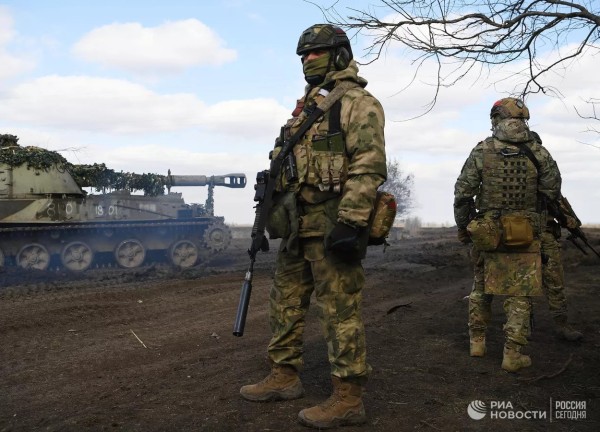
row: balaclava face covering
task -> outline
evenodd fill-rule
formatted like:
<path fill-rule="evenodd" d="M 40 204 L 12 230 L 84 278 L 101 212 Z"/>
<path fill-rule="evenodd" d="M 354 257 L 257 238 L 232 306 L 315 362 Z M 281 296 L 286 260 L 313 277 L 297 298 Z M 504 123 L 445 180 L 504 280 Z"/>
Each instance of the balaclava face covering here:
<path fill-rule="evenodd" d="M 309 60 L 304 61 L 303 66 L 303 70 L 307 83 L 314 86 L 321 84 L 324 80 L 327 73 L 328 73 L 331 66 L 330 62 L 331 58 L 331 52 L 327 52 L 315 59 Z"/>

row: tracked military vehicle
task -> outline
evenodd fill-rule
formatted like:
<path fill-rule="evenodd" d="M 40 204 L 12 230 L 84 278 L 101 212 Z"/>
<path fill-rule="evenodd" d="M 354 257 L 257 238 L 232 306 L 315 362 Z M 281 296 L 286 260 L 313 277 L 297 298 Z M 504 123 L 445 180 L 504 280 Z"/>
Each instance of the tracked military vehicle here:
<path fill-rule="evenodd" d="M 85 271 L 100 262 L 125 268 L 136 268 L 149 262 L 149 256 L 166 255 L 168 261 L 177 267 L 188 268 L 209 257 L 226 249 L 231 239 L 231 232 L 224 219 L 213 215 L 214 187 L 243 188 L 246 184 L 245 174 L 207 175 L 168 175 L 116 173 L 103 164 L 87 165 L 72 165 L 58 153 L 35 147 L 22 147 L 17 143 L 18 138 L 12 135 L 0 135 L 0 265 L 15 265 L 27 270 L 45 270 L 55 263 L 75 272 Z M 169 191 L 173 187 L 208 187 L 208 197 L 205 204 L 186 204 L 181 194 Z M 85 192 L 86 187 L 93 188 L 97 193 Z M 133 193 L 142 190 L 144 195 Z"/>

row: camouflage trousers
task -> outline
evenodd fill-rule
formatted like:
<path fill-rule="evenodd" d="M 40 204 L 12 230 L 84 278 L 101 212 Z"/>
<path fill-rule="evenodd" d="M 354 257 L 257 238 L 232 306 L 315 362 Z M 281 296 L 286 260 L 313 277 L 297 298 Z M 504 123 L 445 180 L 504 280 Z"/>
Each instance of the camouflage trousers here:
<path fill-rule="evenodd" d="M 474 280 L 472 290 L 469 296 L 469 318 L 468 323 L 470 336 L 475 337 L 485 335 L 486 330 L 491 317 L 491 306 L 494 295 L 485 293 L 484 276 L 484 265 L 483 258 L 478 249 L 473 247 L 471 250 L 471 256 L 474 272 Z M 506 296 L 503 306 L 507 319 L 503 327 L 506 340 L 505 345 L 510 348 L 517 349 L 527 344 L 530 330 L 529 324 L 531 313 L 531 298 L 523 296 Z"/>
<path fill-rule="evenodd" d="M 543 232 L 540 238 L 541 242 L 542 264 L 542 279 L 543 289 L 548 302 L 550 313 L 553 317 L 567 314 L 567 305 L 564 287 L 564 275 L 560 252 L 560 245 L 552 233 L 548 232 Z"/>
<path fill-rule="evenodd" d="M 303 367 L 303 336 L 312 293 L 315 292 L 315 303 L 328 349 L 328 356 L 332 375 L 342 378 L 366 379 L 372 368 L 366 363 L 366 351 L 365 332 L 361 315 L 362 289 L 364 285 L 364 271 L 360 262 L 347 263 L 333 255 L 324 253 L 323 238 L 306 238 L 300 240 L 302 253 L 298 256 L 289 253 L 281 247 L 278 254 L 274 282 L 270 295 L 270 325 L 272 337 L 268 347 L 268 356 L 274 363 L 292 365 L 300 371 Z"/>

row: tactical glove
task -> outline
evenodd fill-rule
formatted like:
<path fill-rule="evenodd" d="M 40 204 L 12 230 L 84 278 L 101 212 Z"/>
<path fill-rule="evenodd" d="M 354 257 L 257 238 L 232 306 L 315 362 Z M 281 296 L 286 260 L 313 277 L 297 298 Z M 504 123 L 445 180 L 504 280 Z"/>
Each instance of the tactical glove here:
<path fill-rule="evenodd" d="M 359 238 L 361 233 L 360 230 L 344 223 L 338 222 L 330 233 L 325 239 L 325 248 L 347 259 L 360 259 L 360 245 Z"/>
<path fill-rule="evenodd" d="M 267 252 L 269 251 L 269 244 L 267 238 L 263 236 L 259 238 L 257 237 L 253 237 L 251 246 L 248 252 L 251 256 L 257 253 L 258 251 Z"/>
<path fill-rule="evenodd" d="M 471 239 L 468 231 L 466 230 L 468 229 L 458 229 L 458 233 L 457 235 L 458 239 L 461 243 L 466 244 L 472 243 L 472 239 Z"/>

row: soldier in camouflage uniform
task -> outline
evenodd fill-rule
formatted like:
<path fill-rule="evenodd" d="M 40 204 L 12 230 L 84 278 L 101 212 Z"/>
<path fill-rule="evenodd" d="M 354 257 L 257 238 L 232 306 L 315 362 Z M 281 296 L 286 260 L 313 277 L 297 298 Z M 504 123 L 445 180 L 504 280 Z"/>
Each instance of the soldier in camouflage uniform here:
<path fill-rule="evenodd" d="M 556 200 L 560 194 L 561 178 L 557 165 L 547 150 L 537 142 L 528 127 L 529 111 L 520 99 L 506 98 L 496 102 L 490 112 L 493 136 L 479 143 L 471 152 L 455 184 L 454 210 L 459 240 L 474 243 L 471 254 L 474 268 L 474 283 L 469 299 L 470 356 L 480 357 L 485 354 L 485 333 L 490 317 L 493 294 L 507 295 L 504 305 L 507 318 L 504 328 L 506 338 L 502 368 L 512 372 L 531 365 L 531 358 L 521 353 L 521 348 L 527 344 L 531 306 L 530 296 L 542 294 L 542 277 L 540 245 L 547 218 L 545 200 Z M 520 242 L 510 242 L 513 234 Z"/>
<path fill-rule="evenodd" d="M 282 238 L 278 254 L 273 287 L 270 296 L 270 323 L 272 337 L 267 350 L 272 372 L 261 382 L 240 388 L 241 396 L 251 401 L 261 401 L 300 398 L 304 391 L 298 374 L 303 368 L 303 334 L 306 316 L 313 292 L 327 346 L 333 389 L 331 397 L 321 404 L 301 411 L 298 418 L 303 425 L 320 428 L 362 423 L 366 421 L 362 392 L 371 369 L 366 359 L 365 331 L 361 315 L 362 290 L 365 279 L 361 261 L 366 252 L 369 220 L 378 188 L 387 178 L 384 139 L 384 114 L 381 104 L 364 88 L 368 82 L 357 75 L 358 71 L 347 36 L 341 29 L 331 25 L 318 24 L 310 27 L 301 34 L 296 53 L 301 56 L 305 78 L 308 84 L 293 116 L 282 129 L 270 158 L 277 156 L 283 142 L 293 135 L 308 117 L 317 104 L 324 103 L 328 96 L 342 94 L 341 98 L 316 121 L 293 148 L 293 158 L 287 159 L 276 189 L 275 203 L 267 227 L 271 238 Z"/>
<path fill-rule="evenodd" d="M 544 292 L 547 299 L 550 312 L 555 324 L 555 332 L 558 337 L 570 341 L 578 341 L 583 337 L 582 333 L 572 328 L 567 321 L 567 302 L 565 294 L 564 279 L 564 273 L 561 258 L 559 239 L 561 235 L 561 227 L 559 222 L 552 216 L 548 214 L 546 226 L 541 235 L 542 273 Z M 536 132 L 532 131 L 534 139 L 542 146 L 542 141 L 540 137 Z M 577 227 L 577 222 L 573 220 L 571 228 Z"/>

